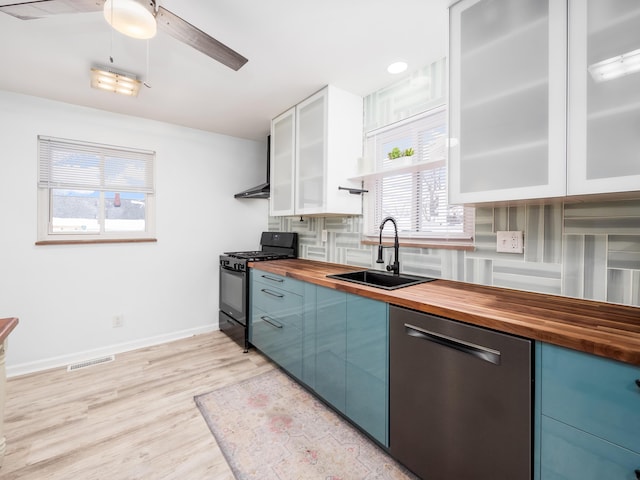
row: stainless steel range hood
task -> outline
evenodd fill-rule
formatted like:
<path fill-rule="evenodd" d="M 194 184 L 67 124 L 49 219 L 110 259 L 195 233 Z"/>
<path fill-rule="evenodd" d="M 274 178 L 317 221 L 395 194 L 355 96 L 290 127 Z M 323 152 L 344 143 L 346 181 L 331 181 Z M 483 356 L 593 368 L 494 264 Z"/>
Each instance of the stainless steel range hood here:
<path fill-rule="evenodd" d="M 233 196 L 236 198 L 269 198 L 270 194 L 270 184 L 267 182 L 238 193 Z"/>
<path fill-rule="evenodd" d="M 266 174 L 266 182 L 261 184 L 238 193 L 234 195 L 234 198 L 263 198 L 268 199 L 270 195 L 270 136 L 267 136 L 267 151 Z"/>

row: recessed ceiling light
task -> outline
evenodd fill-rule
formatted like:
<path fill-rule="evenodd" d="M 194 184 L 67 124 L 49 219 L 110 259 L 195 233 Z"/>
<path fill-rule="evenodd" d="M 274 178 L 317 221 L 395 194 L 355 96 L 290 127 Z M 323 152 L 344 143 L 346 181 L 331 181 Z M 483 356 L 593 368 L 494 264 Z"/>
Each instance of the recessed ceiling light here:
<path fill-rule="evenodd" d="M 392 74 L 398 74 L 404 72 L 407 68 L 408 66 L 406 62 L 399 61 L 391 64 L 387 67 L 387 71 Z"/>

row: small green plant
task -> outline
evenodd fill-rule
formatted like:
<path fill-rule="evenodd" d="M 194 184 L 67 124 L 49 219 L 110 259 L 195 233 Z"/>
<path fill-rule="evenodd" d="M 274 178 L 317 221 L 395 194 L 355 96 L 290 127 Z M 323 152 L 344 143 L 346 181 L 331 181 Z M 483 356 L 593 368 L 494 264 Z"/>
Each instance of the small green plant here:
<path fill-rule="evenodd" d="M 388 154 L 388 158 L 391 159 L 395 159 L 406 156 L 411 156 L 415 153 L 413 148 L 409 148 L 403 151 L 397 147 L 394 147 Z"/>
<path fill-rule="evenodd" d="M 389 159 L 395 159 L 400 157 L 403 156 L 403 152 L 397 147 L 394 147 L 388 154 Z"/>

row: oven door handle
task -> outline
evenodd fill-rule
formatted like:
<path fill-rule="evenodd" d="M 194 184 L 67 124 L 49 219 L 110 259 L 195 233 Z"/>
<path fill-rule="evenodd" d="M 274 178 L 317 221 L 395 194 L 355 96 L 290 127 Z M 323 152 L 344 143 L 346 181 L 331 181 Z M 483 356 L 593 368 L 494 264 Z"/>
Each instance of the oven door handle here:
<path fill-rule="evenodd" d="M 274 320 L 267 316 L 261 316 L 260 318 L 267 323 L 271 325 L 276 328 L 282 329 L 283 327 L 284 326 L 280 324 Z"/>
<path fill-rule="evenodd" d="M 279 294 L 271 291 L 267 289 L 261 289 L 262 292 L 275 297 L 279 298 L 283 298 L 284 296 L 283 294 Z"/>
<path fill-rule="evenodd" d="M 261 277 L 268 280 L 273 281 L 280 283 L 283 283 L 284 281 L 284 279 L 283 279 L 272 277 L 268 275 L 261 275 Z"/>
<path fill-rule="evenodd" d="M 240 275 L 244 275 L 245 273 L 244 271 L 235 269 L 236 268 L 231 268 L 224 266 L 221 265 L 220 267 L 221 269 L 233 274 Z"/>

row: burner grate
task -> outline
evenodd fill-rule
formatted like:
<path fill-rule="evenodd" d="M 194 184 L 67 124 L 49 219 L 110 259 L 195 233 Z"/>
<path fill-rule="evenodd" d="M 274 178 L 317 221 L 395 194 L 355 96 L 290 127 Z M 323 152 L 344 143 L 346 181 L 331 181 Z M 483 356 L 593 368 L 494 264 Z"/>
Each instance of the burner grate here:
<path fill-rule="evenodd" d="M 249 251 L 247 252 L 230 252 L 226 253 L 229 257 L 251 261 L 275 260 L 278 259 L 291 258 L 291 255 L 270 252 L 258 251 Z"/>

